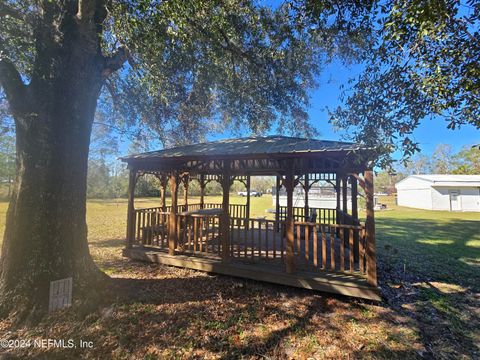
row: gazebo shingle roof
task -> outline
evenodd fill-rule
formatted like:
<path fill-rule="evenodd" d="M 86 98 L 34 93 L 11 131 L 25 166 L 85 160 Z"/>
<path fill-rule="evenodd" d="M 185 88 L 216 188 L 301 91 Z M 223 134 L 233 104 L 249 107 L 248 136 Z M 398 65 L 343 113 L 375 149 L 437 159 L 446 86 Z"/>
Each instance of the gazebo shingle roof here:
<path fill-rule="evenodd" d="M 311 139 L 274 135 L 262 137 L 258 136 L 254 137 L 237 138 L 220 140 L 165 149 L 138 154 L 130 155 L 122 158 L 122 160 L 129 162 L 129 160 L 168 159 L 195 157 L 207 157 L 214 156 L 220 158 L 223 156 L 246 155 L 309 153 L 345 151 L 367 150 L 366 146 L 356 143 Z"/>

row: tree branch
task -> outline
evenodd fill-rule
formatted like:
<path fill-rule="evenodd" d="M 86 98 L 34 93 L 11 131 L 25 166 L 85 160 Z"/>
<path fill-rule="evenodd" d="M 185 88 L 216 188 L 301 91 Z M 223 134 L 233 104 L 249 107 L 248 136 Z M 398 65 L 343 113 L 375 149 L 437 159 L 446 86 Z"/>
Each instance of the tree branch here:
<path fill-rule="evenodd" d="M 110 57 L 104 57 L 104 68 L 102 72 L 103 79 L 105 79 L 111 74 L 116 71 L 120 69 L 127 60 L 129 55 L 129 52 L 126 46 L 121 45 Z"/>
<path fill-rule="evenodd" d="M 92 19 L 95 13 L 97 2 L 96 0 L 78 0 L 78 7 L 77 18 L 81 21 L 88 21 Z"/>
<path fill-rule="evenodd" d="M 117 99 L 117 93 L 115 87 L 115 86 L 111 81 L 107 79 L 107 81 L 105 83 L 106 87 L 109 92 L 111 96 L 114 101 Z"/>
<path fill-rule="evenodd" d="M 107 7 L 109 0 L 78 0 L 78 8 L 76 16 L 78 23 L 83 24 L 91 25 L 95 25 L 98 32 L 100 32 L 104 21 L 108 14 Z"/>
<path fill-rule="evenodd" d="M 115 125 L 103 122 L 95 121 L 94 120 L 93 124 L 96 125 L 110 128 L 117 131 L 122 134 L 126 134 L 127 132 L 119 127 Z"/>
<path fill-rule="evenodd" d="M 24 20 L 24 14 L 23 14 L 18 10 L 2 2 L 1 4 L 0 2 L 0 18 L 5 17 L 11 17 L 20 20 Z"/>
<path fill-rule="evenodd" d="M 34 6 L 29 7 L 31 8 L 26 9 L 16 8 L 0 0 L 0 19 L 5 18 L 9 18 L 19 20 L 24 23 L 23 24 L 28 26 L 33 27 L 38 20 L 38 9 Z"/>
<path fill-rule="evenodd" d="M 113 84 L 111 78 L 110 79 L 106 79 L 105 84 L 107 91 L 110 93 L 112 100 L 114 112 L 118 110 L 120 101 L 119 98 L 115 84 Z"/>
<path fill-rule="evenodd" d="M 205 28 L 192 19 L 187 19 L 188 23 L 192 26 L 194 30 L 198 31 L 207 41 L 214 41 L 216 45 L 220 46 L 223 50 L 228 51 L 233 55 L 239 57 L 260 68 L 265 65 L 259 60 L 255 58 L 254 55 L 248 52 L 243 49 L 232 40 L 228 36 L 221 28 L 216 28 L 223 40 L 219 39 L 212 31 Z"/>
<path fill-rule="evenodd" d="M 23 82 L 19 73 L 11 61 L 5 58 L 0 57 L 0 84 L 3 88 L 5 93 L 11 109 L 13 113 L 18 113 L 25 105 L 25 92 L 26 86 Z"/>
<path fill-rule="evenodd" d="M 262 67 L 264 64 L 262 63 L 251 54 L 244 50 L 228 37 L 228 35 L 220 28 L 217 29 L 221 35 L 224 39 L 227 45 L 224 49 L 229 50 L 233 53 L 247 59 L 249 62 L 258 67 Z"/>

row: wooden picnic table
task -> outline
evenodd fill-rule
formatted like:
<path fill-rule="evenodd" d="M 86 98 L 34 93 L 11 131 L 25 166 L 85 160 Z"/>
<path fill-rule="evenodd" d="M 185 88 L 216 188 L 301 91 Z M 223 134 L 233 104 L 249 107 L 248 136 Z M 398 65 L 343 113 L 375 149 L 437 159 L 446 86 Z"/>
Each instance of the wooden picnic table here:
<path fill-rule="evenodd" d="M 202 217 L 219 216 L 223 213 L 223 209 L 219 208 L 214 208 L 210 209 L 200 209 L 188 211 L 186 211 L 179 213 L 180 215 L 187 216 Z"/>

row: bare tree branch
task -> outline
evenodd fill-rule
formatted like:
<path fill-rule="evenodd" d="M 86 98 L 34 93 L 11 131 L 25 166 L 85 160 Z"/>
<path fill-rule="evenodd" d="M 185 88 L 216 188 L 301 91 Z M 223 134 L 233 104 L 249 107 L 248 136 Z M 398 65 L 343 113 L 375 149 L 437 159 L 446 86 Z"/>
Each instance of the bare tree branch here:
<path fill-rule="evenodd" d="M 108 76 L 122 67 L 127 60 L 129 55 L 129 51 L 126 47 L 122 45 L 110 56 L 104 58 L 104 69 L 102 75 L 105 80 Z"/>
<path fill-rule="evenodd" d="M 110 79 L 107 79 L 105 83 L 107 89 L 111 96 L 114 101 L 118 99 L 118 95 L 115 86 Z"/>
<path fill-rule="evenodd" d="M 111 96 L 113 105 L 114 111 L 118 111 L 120 101 L 118 92 L 117 91 L 116 87 L 111 78 L 107 78 L 105 82 L 105 85 L 107 90 Z"/>
<path fill-rule="evenodd" d="M 96 0 L 78 0 L 78 7 L 77 18 L 81 21 L 90 21 L 93 17 L 95 13 L 97 2 Z"/>
<path fill-rule="evenodd" d="M 126 133 L 126 131 L 117 126 L 113 124 L 106 123 L 104 122 L 94 121 L 93 124 L 96 125 L 110 128 L 115 130 L 121 133 Z"/>

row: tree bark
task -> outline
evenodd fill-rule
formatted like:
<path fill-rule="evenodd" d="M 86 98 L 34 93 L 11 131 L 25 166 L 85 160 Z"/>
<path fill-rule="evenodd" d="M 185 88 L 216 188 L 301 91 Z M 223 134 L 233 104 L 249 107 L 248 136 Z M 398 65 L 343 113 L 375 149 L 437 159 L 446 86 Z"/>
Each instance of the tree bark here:
<path fill-rule="evenodd" d="M 49 285 L 51 281 L 73 276 L 74 294 L 86 286 L 89 278 L 96 271 L 88 250 L 86 218 L 86 180 L 90 134 L 100 85 L 91 79 L 77 79 L 71 81 L 51 87 L 45 94 L 33 93 L 32 98 L 31 114 L 35 114 L 35 119 L 30 115 L 16 116 L 17 150 L 17 177 L 7 215 L 6 227 L 2 249 L 0 281 L 3 297 L 2 308 L 9 311 L 12 298 L 16 299 L 15 304 L 22 306 L 21 312 L 44 313 L 48 307 Z M 45 97 L 49 98 L 47 103 L 42 102 Z"/>
<path fill-rule="evenodd" d="M 51 3 L 45 10 L 45 21 L 52 19 L 37 35 L 36 56 L 32 78 L 29 85 L 24 85 L 14 66 L 6 61 L 0 61 L 0 84 L 5 90 L 16 125 L 16 147 L 17 169 L 16 179 L 8 211 L 0 264 L 0 311 L 3 316 L 13 311 L 17 313 L 17 320 L 37 320 L 48 311 L 50 281 L 73 277 L 73 300 L 84 301 L 93 288 L 91 283 L 102 279 L 101 273 L 95 266 L 88 250 L 86 216 L 86 181 L 90 136 L 98 97 L 105 78 L 121 64 L 122 59 L 117 59 L 119 63 L 113 63 L 114 57 L 105 58 L 101 54 L 99 43 L 99 28 L 91 20 L 68 13 L 74 8 L 67 8 L 63 13 L 58 8 L 59 4 Z M 62 36 L 51 35 L 56 31 L 61 32 Z"/>

